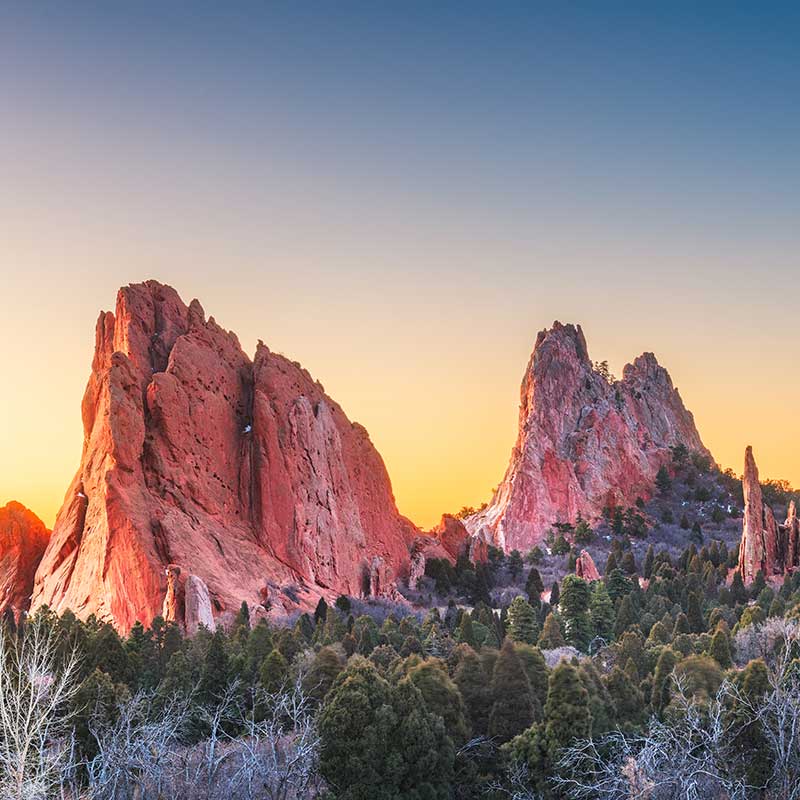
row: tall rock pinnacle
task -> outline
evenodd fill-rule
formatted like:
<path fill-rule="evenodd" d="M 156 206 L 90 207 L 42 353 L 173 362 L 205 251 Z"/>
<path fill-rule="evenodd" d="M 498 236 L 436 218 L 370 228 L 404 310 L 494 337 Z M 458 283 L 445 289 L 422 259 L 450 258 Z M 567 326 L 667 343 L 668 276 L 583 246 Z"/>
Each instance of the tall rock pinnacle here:
<path fill-rule="evenodd" d="M 253 361 L 242 351 L 237 337 L 206 317 L 197 300 L 186 306 L 173 288 L 151 281 L 121 288 L 114 313 L 102 312 L 97 322 L 95 355 L 82 406 L 84 442 L 80 466 L 57 517 L 52 537 L 36 574 L 33 603 L 112 621 L 125 632 L 138 620 L 146 624 L 163 611 L 175 615 L 192 606 L 198 585 L 204 587 L 202 614 L 220 616 L 236 611 L 243 601 L 277 607 L 312 603 L 318 595 L 361 594 L 370 584 L 376 558 L 381 563 L 383 589 L 405 564 L 416 528 L 398 513 L 385 467 L 363 427 L 353 423 L 303 368 L 259 344 Z"/>
<path fill-rule="evenodd" d="M 691 416 L 666 371 L 651 353 L 645 353 L 626 366 L 621 380 L 613 380 L 592 365 L 581 327 L 555 322 L 552 328 L 540 332 L 522 382 L 518 436 L 506 473 L 487 508 L 466 521 L 470 532 L 487 532 L 499 547 L 525 550 L 541 541 L 554 522 L 572 522 L 580 515 L 592 519 L 608 504 L 633 504 L 638 496 L 648 497 L 658 468 L 670 458 L 670 447 L 680 444 L 708 455 Z"/>
<path fill-rule="evenodd" d="M 752 447 L 748 446 L 745 453 L 745 463 L 742 481 L 744 504 L 742 538 L 740 543 L 738 568 L 745 583 L 750 583 L 760 570 L 767 579 L 775 575 L 780 575 L 800 565 L 800 524 L 798 520 L 794 500 L 789 503 L 787 518 L 782 526 L 777 523 L 773 510 L 764 500 Z"/>

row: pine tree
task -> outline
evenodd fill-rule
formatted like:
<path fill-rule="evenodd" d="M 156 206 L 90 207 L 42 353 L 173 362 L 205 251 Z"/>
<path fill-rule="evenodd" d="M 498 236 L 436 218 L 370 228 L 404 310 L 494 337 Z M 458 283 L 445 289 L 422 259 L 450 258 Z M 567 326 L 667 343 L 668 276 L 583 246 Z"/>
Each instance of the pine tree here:
<path fill-rule="evenodd" d="M 303 687 L 306 693 L 313 699 L 318 702 L 322 701 L 332 686 L 336 678 L 343 668 L 340 658 L 336 651 L 330 647 L 323 647 L 317 653 L 309 669 L 303 677 Z"/>
<path fill-rule="evenodd" d="M 709 655 L 716 660 L 722 669 L 729 669 L 733 664 L 731 653 L 730 640 L 728 634 L 723 630 L 719 629 L 713 634 L 709 648 Z"/>
<path fill-rule="evenodd" d="M 459 690 L 463 699 L 467 719 L 473 736 L 485 735 L 487 731 L 489 715 L 492 703 L 491 686 L 480 659 L 475 651 L 467 645 L 463 644 L 456 648 L 458 663 L 454 673 L 453 679 Z"/>
<path fill-rule="evenodd" d="M 640 724 L 643 718 L 644 699 L 637 685 L 629 677 L 626 672 L 615 666 L 604 680 L 613 704 L 616 724 L 624 731 L 630 731 Z"/>
<path fill-rule="evenodd" d="M 461 622 L 457 631 L 457 640 L 468 645 L 473 648 L 476 647 L 476 641 L 471 616 L 468 612 L 462 613 Z"/>
<path fill-rule="evenodd" d="M 534 710 L 530 684 L 521 662 L 517 654 L 512 640 L 506 639 L 495 662 L 492 680 L 492 692 L 493 702 L 489 720 L 488 735 L 496 738 L 499 743 L 507 742 L 531 725 L 534 719 Z"/>
<path fill-rule="evenodd" d="M 741 573 L 738 570 L 734 573 L 730 587 L 730 593 L 732 602 L 736 605 L 740 605 L 746 603 L 748 598 L 747 590 L 743 582 Z"/>
<path fill-rule="evenodd" d="M 702 603 L 699 595 L 695 592 L 688 593 L 687 608 L 687 618 L 691 633 L 701 633 L 706 630 L 706 626 L 703 614 Z"/>
<path fill-rule="evenodd" d="M 458 688 L 449 676 L 443 663 L 437 659 L 429 659 L 409 670 L 407 677 L 421 693 L 428 711 L 442 718 L 445 724 L 445 730 L 456 746 L 460 746 L 466 741 L 468 733 L 463 700 Z"/>
<path fill-rule="evenodd" d="M 554 608 L 558 606 L 560 601 L 560 588 L 558 582 L 554 581 L 551 588 L 550 598 L 549 600 L 550 606 Z"/>
<path fill-rule="evenodd" d="M 618 639 L 631 625 L 635 624 L 635 616 L 632 601 L 630 595 L 625 595 L 621 600 L 617 611 L 614 630 L 615 634 Z"/>
<path fill-rule="evenodd" d="M 666 466 L 662 465 L 659 469 L 656 475 L 655 484 L 659 491 L 663 494 L 669 491 L 672 485 L 672 480 Z"/>
<path fill-rule="evenodd" d="M 338 800 L 399 800 L 403 797 L 446 799 L 453 774 L 454 752 L 452 742 L 445 734 L 443 721 L 426 709 L 421 693 L 410 680 L 404 679 L 394 688 L 363 658 L 355 657 L 336 680 L 324 703 L 319 719 L 320 747 L 320 771 L 329 786 L 335 786 Z"/>
<path fill-rule="evenodd" d="M 614 607 L 605 585 L 602 581 L 594 581 L 592 588 L 592 593 L 590 603 L 590 611 L 591 621 L 595 636 L 601 637 L 606 643 L 610 642 L 614 632 L 615 616 Z"/>
<path fill-rule="evenodd" d="M 588 693 L 582 683 L 577 669 L 566 661 L 562 661 L 551 673 L 548 686 L 548 693 L 545 708 L 545 740 L 551 763 L 555 763 L 561 750 L 576 739 L 584 739 L 590 736 L 592 723 L 588 700 Z"/>
<path fill-rule="evenodd" d="M 532 697 L 534 702 L 534 718 L 537 722 L 542 721 L 543 708 L 546 701 L 549 674 L 543 654 L 538 647 L 525 644 L 516 644 L 515 649 L 530 683 Z"/>
<path fill-rule="evenodd" d="M 227 687 L 229 679 L 229 664 L 227 643 L 224 632 L 220 627 L 211 638 L 202 668 L 198 693 L 199 702 L 210 705 L 221 697 Z"/>
<path fill-rule="evenodd" d="M 526 582 L 525 590 L 530 602 L 537 608 L 541 603 L 541 595 L 544 591 L 544 586 L 539 572 L 536 567 L 532 567 L 529 572 Z"/>
<path fill-rule="evenodd" d="M 536 643 L 539 633 L 538 623 L 535 612 L 528 602 L 521 596 L 517 596 L 512 601 L 508 610 L 508 635 L 513 641 L 531 644 Z"/>
<path fill-rule="evenodd" d="M 680 655 L 670 648 L 664 648 L 657 661 L 653 679 L 653 686 L 651 694 L 651 706 L 655 712 L 660 713 L 669 702 L 672 686 L 672 673 L 679 661 Z"/>
<path fill-rule="evenodd" d="M 260 670 L 260 681 L 263 687 L 269 692 L 277 692 L 284 684 L 286 680 L 288 672 L 288 667 L 287 662 L 283 655 L 277 650 L 272 650 L 262 663 Z"/>
<path fill-rule="evenodd" d="M 591 620 L 588 614 L 591 596 L 588 582 L 574 575 L 567 575 L 562 582 L 562 593 L 559 605 L 565 625 L 565 636 L 567 643 L 582 651 L 586 651 L 592 636 Z"/>
<path fill-rule="evenodd" d="M 653 565 L 655 556 L 653 544 L 650 544 L 647 550 L 643 566 L 643 577 L 649 580 L 652 575 Z"/>
<path fill-rule="evenodd" d="M 547 615 L 537 644 L 541 649 L 546 650 L 555 649 L 566 645 L 559 622 L 555 615 L 552 612 Z"/>

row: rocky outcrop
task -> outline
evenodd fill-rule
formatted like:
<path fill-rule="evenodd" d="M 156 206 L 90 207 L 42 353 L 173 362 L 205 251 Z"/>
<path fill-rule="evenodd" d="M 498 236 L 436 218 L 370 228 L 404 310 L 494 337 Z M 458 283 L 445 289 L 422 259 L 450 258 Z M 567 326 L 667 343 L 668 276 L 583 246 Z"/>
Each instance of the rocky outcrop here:
<path fill-rule="evenodd" d="M 463 523 L 454 516 L 444 514 L 436 527 L 431 530 L 429 535 L 439 543 L 449 555 L 453 563 L 462 554 L 467 552 L 470 535 Z"/>
<path fill-rule="evenodd" d="M 686 409 L 666 370 L 659 365 L 653 353 L 645 353 L 624 368 L 622 380 L 614 380 L 591 363 L 581 327 L 556 322 L 551 329 L 540 332 L 522 382 L 518 436 L 506 474 L 487 508 L 465 521 L 470 532 L 485 531 L 499 548 L 526 550 L 540 542 L 554 522 L 573 522 L 579 517 L 596 518 L 608 504 L 632 505 L 638 497 L 646 498 L 652 493 L 654 479 L 659 467 L 670 459 L 670 448 L 679 444 L 708 455 L 690 412 Z"/>
<path fill-rule="evenodd" d="M 197 300 L 186 306 L 172 288 L 150 281 L 120 289 L 115 312 L 102 312 L 97 322 L 94 360 L 82 406 L 84 441 L 80 467 L 68 490 L 35 580 L 33 603 L 111 621 L 126 632 L 137 619 L 146 624 L 169 605 L 178 616 L 180 603 L 170 582 L 181 574 L 204 584 L 214 618 L 235 613 L 243 600 L 256 607 L 270 596 L 280 608 L 312 605 L 319 596 L 360 595 L 371 580 L 376 558 L 380 559 L 378 582 L 383 592 L 407 563 L 409 546 L 418 530 L 397 512 L 386 468 L 363 427 L 350 421 L 303 368 L 259 343 L 253 361 L 243 351 L 236 336 L 208 318 Z M 171 579 L 168 567 L 180 570 Z"/>
<path fill-rule="evenodd" d="M 759 473 L 751 446 L 747 446 L 745 454 L 745 462 L 742 484 L 744 499 L 743 530 L 739 550 L 738 568 L 745 583 L 750 583 L 760 570 L 767 579 L 793 570 L 800 565 L 800 553 L 798 549 L 800 537 L 800 522 L 797 517 L 794 500 L 790 502 L 786 520 L 782 526 L 777 523 L 773 510 L 764 500 L 759 480 Z"/>
<path fill-rule="evenodd" d="M 36 569 L 46 548 L 50 534 L 43 522 L 22 504 L 13 501 L 0 508 L 0 613 L 10 609 L 16 617 L 29 608 Z"/>
<path fill-rule="evenodd" d="M 584 548 L 576 559 L 575 574 L 586 581 L 595 581 L 600 580 L 600 574 L 590 554 Z"/>
<path fill-rule="evenodd" d="M 185 590 L 185 623 L 186 631 L 190 636 L 197 632 L 202 625 L 210 631 L 215 631 L 215 623 L 210 595 L 207 587 L 203 580 L 195 575 L 191 575 L 186 579 Z"/>

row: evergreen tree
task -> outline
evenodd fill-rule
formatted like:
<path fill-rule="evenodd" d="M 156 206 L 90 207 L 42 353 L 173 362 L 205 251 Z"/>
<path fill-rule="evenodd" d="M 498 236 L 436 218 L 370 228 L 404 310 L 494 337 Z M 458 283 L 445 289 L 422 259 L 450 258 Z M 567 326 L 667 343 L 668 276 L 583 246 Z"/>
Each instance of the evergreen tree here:
<path fill-rule="evenodd" d="M 689 624 L 690 631 L 693 633 L 701 633 L 705 631 L 706 627 L 702 607 L 702 603 L 699 595 L 695 592 L 688 593 L 687 608 L 687 612 L 686 616 Z"/>
<path fill-rule="evenodd" d="M 336 800 L 400 800 L 407 797 L 413 800 L 446 800 L 453 774 L 454 751 L 452 743 L 444 732 L 444 722 L 426 709 L 421 693 L 410 680 L 402 680 L 395 689 L 364 658 L 355 658 L 336 680 L 326 699 L 319 719 L 320 747 L 320 770 L 328 785 L 336 788 Z"/>
<path fill-rule="evenodd" d="M 649 580 L 652 575 L 653 566 L 655 558 L 654 549 L 653 545 L 650 544 L 647 550 L 643 566 L 643 577 Z"/>
<path fill-rule="evenodd" d="M 663 494 L 668 492 L 672 485 L 672 480 L 668 470 L 663 464 L 659 469 L 656 475 L 655 484 L 659 491 Z"/>
<path fill-rule="evenodd" d="M 591 595 L 588 583 L 584 580 L 574 575 L 567 575 L 562 582 L 562 593 L 559 605 L 565 626 L 565 636 L 567 643 L 585 652 L 592 637 L 591 621 L 588 613 Z"/>
<path fill-rule="evenodd" d="M 535 612 L 528 602 L 521 596 L 517 596 L 512 601 L 508 610 L 508 635 L 513 641 L 531 644 L 536 643 L 539 633 L 538 623 Z"/>
<path fill-rule="evenodd" d="M 460 746 L 466 741 L 468 733 L 463 700 L 458 688 L 449 676 L 443 663 L 437 659 L 428 659 L 409 670 L 407 677 L 421 693 L 428 711 L 441 717 L 444 722 L 446 732 L 456 746 Z"/>
<path fill-rule="evenodd" d="M 554 581 L 552 585 L 549 602 L 551 607 L 555 608 L 559 605 L 560 601 L 560 588 L 558 582 Z"/>
<path fill-rule="evenodd" d="M 631 731 L 643 721 L 643 715 L 644 699 L 638 687 L 629 677 L 626 672 L 615 666 L 604 680 L 613 704 L 616 724 L 622 731 Z"/>
<path fill-rule="evenodd" d="M 653 678 L 653 686 L 651 694 L 651 706 L 655 712 L 660 713 L 669 702 L 672 688 L 672 673 L 679 661 L 681 655 L 671 648 L 664 648 L 658 659 Z"/>
<path fill-rule="evenodd" d="M 472 619 L 470 614 L 465 612 L 462 615 L 460 624 L 457 633 L 457 640 L 473 648 L 476 647 L 476 640 L 473 628 Z"/>
<path fill-rule="evenodd" d="M 481 660 L 471 646 L 463 644 L 456 647 L 458 662 L 453 678 L 461 694 L 465 707 L 465 713 L 471 729 L 472 736 L 485 735 L 488 727 L 489 713 L 491 709 L 492 699 L 490 683 L 484 670 Z"/>
<path fill-rule="evenodd" d="M 329 691 L 343 667 L 339 656 L 333 648 L 327 646 L 320 649 L 315 656 L 311 665 L 303 678 L 303 687 L 306 693 L 317 702 L 321 702 Z"/>
<path fill-rule="evenodd" d="M 625 595 L 621 600 L 617 611 L 614 630 L 615 634 L 618 638 L 630 627 L 635 624 L 635 615 L 632 601 L 630 595 Z"/>
<path fill-rule="evenodd" d="M 288 665 L 286 660 L 279 650 L 272 650 L 262 663 L 260 670 L 260 681 L 263 687 L 269 692 L 273 693 L 279 691 L 286 681 L 288 673 Z"/>
<path fill-rule="evenodd" d="M 576 739 L 584 739 L 590 737 L 592 721 L 588 701 L 588 693 L 582 683 L 577 669 L 570 663 L 563 661 L 550 673 L 547 698 L 545 706 L 545 741 L 551 763 L 555 763 L 561 750 Z"/>
<path fill-rule="evenodd" d="M 538 569 L 534 566 L 530 570 L 527 577 L 525 590 L 531 604 L 538 608 L 541 603 L 541 595 L 544 591 L 544 586 Z"/>
<path fill-rule="evenodd" d="M 202 668 L 198 690 L 199 701 L 203 704 L 210 705 L 224 694 L 229 682 L 229 662 L 227 640 L 224 631 L 220 628 L 211 637 Z"/>
<path fill-rule="evenodd" d="M 538 647 L 525 644 L 516 644 L 515 649 L 528 678 L 534 705 L 534 719 L 538 722 L 542 720 L 543 707 L 546 700 L 549 674 L 543 654 Z"/>
<path fill-rule="evenodd" d="M 537 644 L 541 649 L 546 650 L 554 649 L 565 646 L 566 642 L 563 636 L 559 622 L 555 615 L 552 612 L 547 615 Z"/>
<path fill-rule="evenodd" d="M 595 581 L 592 586 L 592 593 L 590 603 L 590 614 L 594 635 L 602 638 L 606 643 L 610 642 L 614 632 L 615 616 L 614 607 L 605 585 L 602 581 Z"/>
<path fill-rule="evenodd" d="M 493 701 L 488 727 L 488 735 L 496 738 L 499 743 L 507 742 L 531 725 L 534 719 L 534 711 L 530 683 L 512 641 L 508 638 L 504 643 L 496 660 L 491 684 Z"/>
<path fill-rule="evenodd" d="M 721 629 L 717 629 L 713 635 L 711 641 L 709 648 L 709 655 L 716 660 L 722 669 L 729 669 L 733 664 L 731 653 L 730 640 L 727 633 Z"/>

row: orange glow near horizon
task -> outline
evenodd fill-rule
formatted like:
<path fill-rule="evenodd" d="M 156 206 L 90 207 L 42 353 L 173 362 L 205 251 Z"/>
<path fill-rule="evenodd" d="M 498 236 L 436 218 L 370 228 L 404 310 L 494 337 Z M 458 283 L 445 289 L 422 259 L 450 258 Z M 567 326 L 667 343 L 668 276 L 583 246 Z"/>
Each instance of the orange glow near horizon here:
<path fill-rule="evenodd" d="M 307 316 L 274 306 L 265 314 L 245 296 L 222 298 L 223 314 L 216 309 L 211 285 L 198 293 L 207 313 L 239 333 L 244 345 L 260 336 L 273 348 L 301 361 L 352 418 L 365 425 L 386 463 L 400 510 L 424 529 L 436 524 L 441 514 L 486 501 L 504 473 L 516 434 L 518 387 L 537 330 L 553 322 L 539 310 L 536 325 L 524 325 L 521 309 L 517 324 L 474 326 L 465 321 L 408 309 L 408 330 L 401 330 L 391 312 L 392 300 L 367 309 L 359 320 L 351 304 L 334 311 L 317 303 Z M 6 370 L 16 378 L 1 396 L 2 418 L 11 422 L 2 429 L 1 503 L 14 499 L 28 506 L 51 527 L 81 453 L 80 402 L 91 359 L 94 321 L 101 291 L 81 295 L 77 310 L 56 291 L 51 301 L 35 302 L 32 285 L 6 310 L 17 320 L 1 333 L 8 343 L 16 330 L 24 332 L 25 348 L 15 346 L 6 357 Z M 671 374 L 716 460 L 740 473 L 745 444 L 753 443 L 762 478 L 781 477 L 800 484 L 800 465 L 787 435 L 797 423 L 791 398 L 800 390 L 800 383 L 792 386 L 779 363 L 759 358 L 757 343 L 721 338 L 728 346 L 719 348 L 713 336 L 704 342 L 703 352 L 667 326 L 646 338 L 634 323 L 624 346 L 614 330 L 591 321 L 583 326 L 593 360 L 607 358 L 617 375 L 625 362 L 644 349 L 653 349 Z M 747 363 L 763 386 L 757 391 L 741 391 L 739 362 Z M 175 282 L 187 302 L 192 296 L 180 280 Z M 101 305 L 113 308 L 113 289 Z M 50 321 L 42 327 L 35 323 L 39 317 Z"/>

